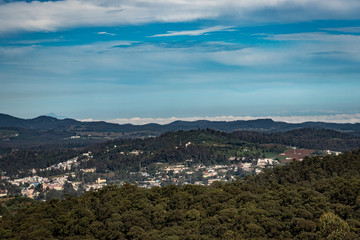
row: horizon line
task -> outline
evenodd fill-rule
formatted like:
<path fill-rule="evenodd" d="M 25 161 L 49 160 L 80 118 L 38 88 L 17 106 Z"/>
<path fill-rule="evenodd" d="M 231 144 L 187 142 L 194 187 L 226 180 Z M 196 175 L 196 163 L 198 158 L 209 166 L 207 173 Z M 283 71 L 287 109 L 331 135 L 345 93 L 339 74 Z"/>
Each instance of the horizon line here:
<path fill-rule="evenodd" d="M 109 123 L 122 124 L 142 125 L 149 124 L 155 124 L 164 125 L 172 123 L 176 121 L 181 121 L 192 122 L 201 120 L 210 121 L 220 121 L 225 122 L 242 121 L 259 120 L 270 119 L 276 122 L 281 122 L 297 124 L 299 123 L 312 122 L 334 123 L 341 124 L 351 124 L 360 123 L 360 113 L 348 114 L 339 114 L 305 115 L 301 115 L 273 116 L 269 115 L 265 116 L 234 116 L 230 115 L 226 116 L 214 116 L 196 117 L 198 116 L 190 117 L 162 117 L 157 118 L 147 117 L 118 118 L 110 119 L 81 118 L 76 118 L 61 116 L 52 113 L 51 114 L 43 114 L 32 118 L 16 117 L 13 115 L 2 113 L 1 114 L 8 115 L 17 118 L 28 120 L 43 116 L 52 117 L 61 120 L 67 119 L 71 119 L 83 122 L 100 122 L 100 121 Z"/>
<path fill-rule="evenodd" d="M 210 116 L 202 117 L 179 117 L 157 118 L 136 117 L 130 118 L 119 118 L 103 120 L 90 118 L 86 119 L 75 119 L 83 122 L 89 122 L 102 121 L 110 123 L 123 124 L 143 125 L 148 124 L 158 124 L 163 125 L 172 123 L 176 121 L 183 121 L 192 122 L 201 120 L 212 121 L 220 121 L 229 122 L 241 120 L 246 121 L 253 120 L 270 119 L 277 122 L 296 123 L 313 122 L 336 123 L 343 124 L 350 123 L 348 124 L 360 123 L 360 113 L 354 114 L 344 114 L 322 115 L 302 115 L 280 116 L 230 116 L 222 116 L 208 117 Z"/>

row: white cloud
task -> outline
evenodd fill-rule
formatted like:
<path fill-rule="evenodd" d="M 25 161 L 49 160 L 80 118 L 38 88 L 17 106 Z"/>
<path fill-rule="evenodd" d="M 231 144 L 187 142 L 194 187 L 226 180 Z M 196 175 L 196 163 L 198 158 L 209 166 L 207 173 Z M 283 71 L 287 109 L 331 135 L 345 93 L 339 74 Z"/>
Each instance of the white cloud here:
<path fill-rule="evenodd" d="M 66 0 L 62 1 L 50 1 L 46 2 L 34 1 L 29 2 L 19 1 L 0 4 L 0 32 L 25 31 L 55 31 L 59 29 L 83 26 L 112 26 L 158 22 L 183 22 L 204 19 L 232 19 L 241 25 L 257 22 L 288 22 L 333 19 L 359 19 L 360 1 L 356 0 L 319 0 L 315 1 L 309 0 L 115 0 L 111 1 L 103 0 Z"/>
<path fill-rule="evenodd" d="M 97 32 L 97 34 L 102 35 L 106 35 L 115 36 L 116 34 L 105 32 Z"/>
<path fill-rule="evenodd" d="M 274 121 L 278 121 L 292 123 L 300 123 L 312 121 L 313 122 L 343 123 L 360 123 L 360 114 L 336 114 L 332 115 L 318 115 L 296 116 L 262 116 L 258 117 L 248 116 L 227 116 L 205 117 L 184 117 L 156 118 L 138 118 L 140 117 L 132 118 L 120 118 L 108 120 L 104 121 L 112 123 L 123 124 L 130 123 L 136 125 L 141 125 L 150 123 L 167 124 L 178 120 L 185 121 L 209 120 L 210 121 L 224 121 L 228 122 L 230 121 L 245 120 L 268 119 L 273 119 Z M 99 121 L 101 120 L 87 119 L 83 119 L 79 121 L 89 122 L 90 121 Z"/>
<path fill-rule="evenodd" d="M 318 122 L 339 123 L 360 123 L 360 114 L 336 114 L 332 115 L 321 115 L 315 116 L 317 115 L 311 116 L 313 115 L 303 116 L 280 116 L 268 117 L 271 118 L 275 121 L 282 121 L 290 123 L 294 123 L 311 122 Z"/>
<path fill-rule="evenodd" d="M 234 27 L 226 26 L 215 26 L 213 27 L 205 28 L 194 30 L 176 31 L 167 31 L 167 33 L 165 34 L 157 34 L 150 37 L 161 37 L 180 36 L 197 36 L 206 34 L 211 32 L 228 31 L 234 31 L 236 30 L 232 29 Z"/>

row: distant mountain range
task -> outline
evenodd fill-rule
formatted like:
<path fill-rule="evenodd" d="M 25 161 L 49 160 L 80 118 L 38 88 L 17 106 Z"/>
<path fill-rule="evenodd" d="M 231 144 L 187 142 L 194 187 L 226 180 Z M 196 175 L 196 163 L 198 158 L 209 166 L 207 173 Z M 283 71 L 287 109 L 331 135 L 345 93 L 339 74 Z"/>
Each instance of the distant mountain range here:
<path fill-rule="evenodd" d="M 36 146 L 46 144 L 61 144 L 65 143 L 78 144 L 88 144 L 95 141 L 101 141 L 118 138 L 131 138 L 157 136 L 165 132 L 172 131 L 200 129 L 212 129 L 226 132 L 243 131 L 252 131 L 266 133 L 283 132 L 291 130 L 304 128 L 327 129 L 333 130 L 353 135 L 360 136 L 360 123 L 352 124 L 344 124 L 317 122 L 307 122 L 296 124 L 281 122 L 276 122 L 270 119 L 262 119 L 245 121 L 241 120 L 228 122 L 222 121 L 212 121 L 202 120 L 190 122 L 184 121 L 176 121 L 169 124 L 162 125 L 154 123 L 142 125 L 122 124 L 108 123 L 103 121 L 93 122 L 83 122 L 72 119 L 59 119 L 48 116 L 41 116 L 31 119 L 24 119 L 18 118 L 5 114 L 0 114 L 0 146 Z"/>
<path fill-rule="evenodd" d="M 238 130 L 243 130 L 267 132 L 279 132 L 302 128 L 307 128 L 328 129 L 360 135 L 360 123 L 351 124 L 349 123 L 345 124 L 318 122 L 306 122 L 297 124 L 282 122 L 276 122 L 270 119 L 247 120 L 249 121 L 241 120 L 228 122 L 222 121 L 214 121 L 200 120 L 191 122 L 183 121 L 176 121 L 169 124 L 162 125 L 154 123 L 142 125 L 122 124 L 107 123 L 103 121 L 89 122 L 83 122 L 68 118 L 64 119 L 59 119 L 48 116 L 41 116 L 31 119 L 23 119 L 4 114 L 0 114 L 0 127 L 2 128 L 7 127 L 42 130 L 58 130 L 74 132 L 120 132 L 124 133 L 145 132 L 151 133 L 157 135 L 164 132 L 171 131 L 199 129 L 204 129 L 208 128 L 223 131 L 230 132 Z"/>
<path fill-rule="evenodd" d="M 75 132 L 81 131 L 118 132 L 130 133 L 135 132 L 152 132 L 156 135 L 163 132 L 172 131 L 198 129 L 204 129 L 208 128 L 221 131 L 232 132 L 238 130 L 243 130 L 269 132 L 279 132 L 302 128 L 317 128 L 328 129 L 360 135 L 360 123 L 340 123 L 311 122 L 297 123 L 276 122 L 270 119 L 242 120 L 228 122 L 222 121 L 214 121 L 200 120 L 191 122 L 183 121 L 177 121 L 163 125 L 153 123 L 142 125 L 122 124 L 108 123 L 103 121 L 89 122 L 83 122 L 68 118 L 64 119 L 59 119 L 48 116 L 41 116 L 31 119 L 23 119 L 0 113 L 0 128 L 8 127 L 43 130 L 59 130 Z"/>

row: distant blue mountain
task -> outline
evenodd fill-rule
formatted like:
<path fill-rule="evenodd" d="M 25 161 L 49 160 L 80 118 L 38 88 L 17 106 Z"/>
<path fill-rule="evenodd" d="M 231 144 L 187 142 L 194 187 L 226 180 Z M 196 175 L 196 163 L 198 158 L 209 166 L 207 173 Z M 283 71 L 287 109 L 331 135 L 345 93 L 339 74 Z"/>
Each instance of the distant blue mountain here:
<path fill-rule="evenodd" d="M 18 118 L 5 114 L 0 114 L 0 128 L 11 127 L 27 129 L 50 130 L 57 130 L 73 132 L 85 131 L 96 132 L 111 132 L 134 133 L 142 133 L 145 135 L 158 135 L 165 132 L 170 131 L 201 129 L 211 129 L 229 132 L 240 130 L 256 131 L 261 132 L 280 132 L 302 128 L 306 128 L 329 129 L 353 134 L 360 135 L 360 123 L 350 124 L 343 124 L 319 122 L 307 122 L 296 124 L 281 122 L 276 122 L 271 119 L 262 119 L 245 121 L 241 120 L 228 122 L 222 121 L 214 121 L 200 120 L 191 122 L 183 121 L 177 121 L 164 125 L 154 123 L 142 125 L 123 124 L 123 125 L 99 121 L 101 122 L 83 122 L 68 118 L 60 119 L 50 116 L 41 116 L 31 119 L 24 119 Z"/>

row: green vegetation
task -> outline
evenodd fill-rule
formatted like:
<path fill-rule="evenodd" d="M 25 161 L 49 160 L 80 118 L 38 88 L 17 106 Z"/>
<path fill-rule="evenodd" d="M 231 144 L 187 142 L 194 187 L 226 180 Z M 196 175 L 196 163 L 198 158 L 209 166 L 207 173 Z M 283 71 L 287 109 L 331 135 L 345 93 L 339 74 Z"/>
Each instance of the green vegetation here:
<path fill-rule="evenodd" d="M 360 138 L 356 136 L 332 130 L 321 129 L 307 128 L 302 128 L 284 132 L 280 132 L 266 133 L 245 131 L 241 131 L 230 133 L 228 135 L 234 138 L 248 142 L 262 144 L 273 143 L 304 148 L 321 150 L 329 149 L 335 151 L 340 151 L 342 152 L 357 149 L 360 145 Z"/>
<path fill-rule="evenodd" d="M 22 210 L 27 207 L 33 204 L 38 204 L 38 202 L 32 199 L 23 197 L 13 197 L 9 198 L 0 198 L 0 216 L 5 215 L 12 215 L 17 214 L 19 210 Z"/>
<path fill-rule="evenodd" d="M 64 200 L 56 200 L 28 207 L 14 215 L 5 215 L 0 221 L 0 239 L 7 239 L 203 239 L 359 239 L 360 227 L 360 150 L 338 156 L 314 157 L 282 167 L 278 167 L 254 177 L 250 176 L 232 183 L 223 183 L 217 182 L 208 187 L 189 185 L 179 187 L 172 185 L 160 188 L 144 189 L 128 184 L 121 187 L 111 186 L 92 192 L 88 192 L 77 198 L 69 196 Z"/>

